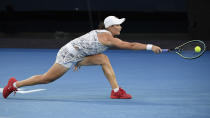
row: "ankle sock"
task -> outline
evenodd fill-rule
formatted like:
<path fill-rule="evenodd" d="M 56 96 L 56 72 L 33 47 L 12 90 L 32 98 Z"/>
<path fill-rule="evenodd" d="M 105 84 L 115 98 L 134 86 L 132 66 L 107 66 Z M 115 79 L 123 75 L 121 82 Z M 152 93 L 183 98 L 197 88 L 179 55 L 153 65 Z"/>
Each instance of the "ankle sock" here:
<path fill-rule="evenodd" d="M 114 92 L 118 92 L 119 90 L 119 88 L 115 88 L 114 90 L 113 88 Z"/>
<path fill-rule="evenodd" d="M 13 84 L 13 88 L 14 86 L 17 90 L 16 82 L 14 82 Z"/>

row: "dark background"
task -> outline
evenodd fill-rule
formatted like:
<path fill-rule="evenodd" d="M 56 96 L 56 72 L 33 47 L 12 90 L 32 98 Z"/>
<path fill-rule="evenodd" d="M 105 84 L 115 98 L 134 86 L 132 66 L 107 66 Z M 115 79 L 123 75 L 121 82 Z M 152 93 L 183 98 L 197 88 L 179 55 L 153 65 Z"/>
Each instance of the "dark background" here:
<path fill-rule="evenodd" d="M 207 0 L 145 0 L 83 0 L 18 0 L 0 0 L 0 47 L 5 48 L 58 48 L 60 47 L 69 41 L 93 29 L 96 29 L 100 21 L 103 21 L 106 16 L 110 15 L 114 15 L 118 17 L 126 17 L 126 22 L 122 25 L 123 29 L 120 38 L 127 41 L 135 41 L 145 43 L 153 43 L 161 46 L 164 48 L 169 48 L 177 45 L 183 42 L 194 39 L 203 40 L 208 44 L 209 43 L 210 31 L 210 9 L 209 11 L 210 2 Z"/>

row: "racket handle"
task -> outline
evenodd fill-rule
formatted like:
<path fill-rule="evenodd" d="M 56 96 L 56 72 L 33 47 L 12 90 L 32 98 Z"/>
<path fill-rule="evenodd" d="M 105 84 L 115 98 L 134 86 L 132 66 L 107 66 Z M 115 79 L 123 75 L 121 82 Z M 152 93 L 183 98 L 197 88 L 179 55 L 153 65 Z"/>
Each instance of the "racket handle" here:
<path fill-rule="evenodd" d="M 168 49 L 162 49 L 162 52 L 168 52 L 170 50 Z"/>

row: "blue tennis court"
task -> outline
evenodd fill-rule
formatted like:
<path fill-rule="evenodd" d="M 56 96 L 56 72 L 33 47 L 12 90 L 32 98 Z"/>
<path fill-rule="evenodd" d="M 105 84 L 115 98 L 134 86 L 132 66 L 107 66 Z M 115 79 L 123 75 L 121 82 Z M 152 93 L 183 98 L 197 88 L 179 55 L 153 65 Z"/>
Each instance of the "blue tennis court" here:
<path fill-rule="evenodd" d="M 208 51 L 200 58 L 193 60 L 186 60 L 173 53 L 164 53 L 156 55 L 149 51 L 110 50 L 104 53 L 109 57 L 116 74 L 119 85 L 132 95 L 133 99 L 126 100 L 120 99 L 114 100 L 109 98 L 111 90 L 108 82 L 104 76 L 100 66 L 82 67 L 78 72 L 74 72 L 71 70 L 58 80 L 50 84 L 33 86 L 21 88 L 22 91 L 41 90 L 39 91 L 24 93 L 17 93 L 15 96 L 11 95 L 7 99 L 3 99 L 2 94 L 0 97 L 0 118 L 83 118 L 210 118 L 210 52 Z M 14 77 L 18 80 L 22 80 L 34 75 L 43 73 L 49 69 L 55 60 L 57 49 L 18 49 L 0 48 L 0 88 L 2 88 L 6 85 L 9 78 Z"/>

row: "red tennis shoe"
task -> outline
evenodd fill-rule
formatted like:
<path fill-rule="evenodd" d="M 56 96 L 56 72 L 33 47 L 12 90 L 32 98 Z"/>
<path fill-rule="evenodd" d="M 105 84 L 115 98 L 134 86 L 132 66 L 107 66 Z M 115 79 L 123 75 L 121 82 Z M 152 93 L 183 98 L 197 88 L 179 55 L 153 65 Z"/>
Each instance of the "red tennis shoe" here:
<path fill-rule="evenodd" d="M 125 90 L 124 90 L 121 88 L 120 87 L 118 92 L 114 92 L 114 90 L 112 90 L 110 98 L 115 99 L 130 99 L 133 97 L 131 95 L 126 93 Z"/>
<path fill-rule="evenodd" d="M 15 78 L 10 78 L 8 82 L 7 86 L 4 87 L 3 92 L 3 96 L 5 99 L 13 92 L 15 92 L 16 94 L 17 88 L 16 89 L 13 85 L 13 83 L 17 81 Z"/>

